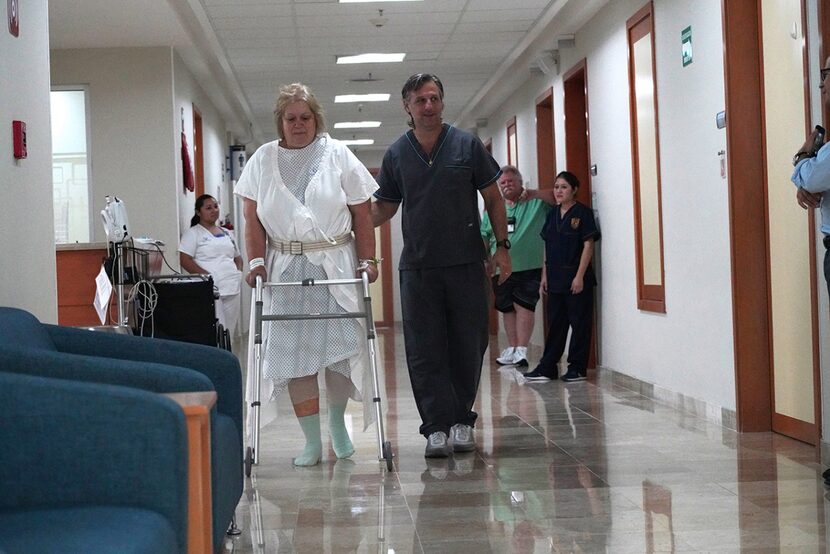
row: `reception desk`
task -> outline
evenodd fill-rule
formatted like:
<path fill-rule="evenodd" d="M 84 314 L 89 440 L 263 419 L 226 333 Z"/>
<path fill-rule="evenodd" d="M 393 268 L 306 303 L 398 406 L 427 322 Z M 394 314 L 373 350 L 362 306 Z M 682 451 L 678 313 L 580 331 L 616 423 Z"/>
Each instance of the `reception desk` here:
<path fill-rule="evenodd" d="M 96 289 L 95 279 L 101 269 L 104 259 L 108 256 L 107 243 L 76 243 L 56 245 L 58 320 L 59 325 L 76 326 L 93 326 L 102 324 L 93 305 Z M 157 248 L 135 243 L 136 250 L 146 252 L 147 264 L 146 269 L 147 275 L 156 275 L 160 272 L 162 260 L 161 252 Z"/>
<path fill-rule="evenodd" d="M 93 302 L 96 289 L 95 278 L 101 269 L 103 261 L 107 254 L 107 243 L 90 243 L 78 244 L 56 244 L 57 289 L 58 309 L 58 321 L 59 325 L 76 326 L 92 326 L 101 324 L 94 307 Z"/>

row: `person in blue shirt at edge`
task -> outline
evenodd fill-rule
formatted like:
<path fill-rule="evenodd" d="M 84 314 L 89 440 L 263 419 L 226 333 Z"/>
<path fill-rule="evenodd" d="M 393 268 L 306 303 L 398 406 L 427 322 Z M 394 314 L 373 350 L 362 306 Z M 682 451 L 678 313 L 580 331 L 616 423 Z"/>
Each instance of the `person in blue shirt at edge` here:
<path fill-rule="evenodd" d="M 442 122 L 444 90 L 439 78 L 433 74 L 419 73 L 411 76 L 402 87 L 403 110 L 408 114 L 410 130 L 389 147 L 384 156 L 372 205 L 373 222 L 376 227 L 390 219 L 402 204 L 403 248 L 399 264 L 399 273 L 404 337 L 408 369 L 416 403 L 422 422 L 419 432 L 427 438 L 425 457 L 445 458 L 452 452 L 467 452 L 476 449 L 473 430 L 478 415 L 472 410 L 476 398 L 484 354 L 488 344 L 489 285 L 484 268 L 485 252 L 481 241 L 477 193 L 481 194 L 499 243 L 491 265 L 498 269 L 503 281 L 511 274 L 505 210 L 496 182 L 500 174 L 499 166 L 476 136 Z"/>
<path fill-rule="evenodd" d="M 797 199 L 800 206 L 806 209 L 820 207 L 821 221 L 821 231 L 824 236 L 823 242 L 825 247 L 830 249 L 830 198 L 824 193 L 830 189 L 830 149 L 827 144 L 823 145 L 816 154 L 813 150 L 817 132 L 815 129 L 795 155 L 793 161 L 795 168 L 791 179 L 797 188 Z M 827 89 L 828 79 L 830 75 L 830 57 L 828 57 L 824 68 L 820 71 L 821 79 L 819 86 L 825 106 L 830 110 L 830 93 Z M 830 294 L 830 250 L 826 250 L 824 258 L 823 267 L 826 282 Z"/>
<path fill-rule="evenodd" d="M 558 205 L 548 213 L 541 235 L 545 242 L 545 267 L 540 288 L 541 293 L 547 295 L 548 334 L 542 359 L 533 371 L 525 374 L 525 378 L 530 381 L 546 381 L 559 378 L 558 364 L 564 350 L 569 328 L 572 330 L 568 355 L 568 369 L 562 380 L 568 382 L 586 380 L 592 327 L 594 288 L 597 282 L 591 263 L 595 242 L 601 238 L 596 225 L 592 209 L 576 200 L 579 182 L 575 174 L 565 171 L 558 174 L 554 183 L 554 195 Z"/>
<path fill-rule="evenodd" d="M 821 220 L 820 229 L 823 235 L 823 242 L 825 249 L 823 268 L 828 294 L 830 294 L 830 198 L 826 193 L 830 188 L 830 146 L 825 144 L 815 153 L 814 148 L 817 133 L 815 129 L 794 156 L 793 163 L 795 167 L 791 179 L 797 188 L 797 201 L 802 208 L 809 209 L 820 207 L 820 214 Z M 820 82 L 819 86 L 825 108 L 830 109 L 830 91 L 826 88 L 830 82 L 830 56 L 825 61 L 824 67 L 820 71 Z M 830 468 L 822 474 L 826 486 L 830 486 Z"/>
<path fill-rule="evenodd" d="M 500 286 L 496 277 L 492 278 L 496 309 L 502 313 L 504 329 L 508 340 L 508 345 L 495 360 L 500 365 L 528 366 L 527 349 L 535 321 L 535 308 L 539 300 L 544 247 L 540 234 L 551 205 L 555 203 L 553 190 L 536 190 L 524 188 L 522 175 L 516 167 L 508 165 L 501 167 L 502 173 L 498 180 L 498 185 L 504 200 L 506 208 L 508 237 L 511 243 L 510 253 L 513 273 Z M 481 235 L 487 249 L 491 254 L 496 252 L 496 240 L 488 215 L 484 215 L 481 226 Z"/>

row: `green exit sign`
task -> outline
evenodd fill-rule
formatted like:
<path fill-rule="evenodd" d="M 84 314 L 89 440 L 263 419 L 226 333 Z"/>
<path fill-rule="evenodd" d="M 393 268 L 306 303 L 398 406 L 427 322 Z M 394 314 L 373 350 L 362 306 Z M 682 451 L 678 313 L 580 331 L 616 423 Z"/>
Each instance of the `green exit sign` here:
<path fill-rule="evenodd" d="M 692 43 L 692 29 L 690 25 L 681 31 L 681 44 L 682 64 L 684 67 L 689 65 L 693 62 Z"/>

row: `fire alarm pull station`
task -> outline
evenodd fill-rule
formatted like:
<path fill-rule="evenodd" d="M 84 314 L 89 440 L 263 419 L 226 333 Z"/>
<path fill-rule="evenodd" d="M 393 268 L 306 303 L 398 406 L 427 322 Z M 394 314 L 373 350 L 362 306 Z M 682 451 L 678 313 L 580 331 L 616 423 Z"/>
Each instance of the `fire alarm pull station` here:
<path fill-rule="evenodd" d="M 27 157 L 26 134 L 26 124 L 22 121 L 13 121 L 13 141 L 14 159 L 23 159 Z"/>

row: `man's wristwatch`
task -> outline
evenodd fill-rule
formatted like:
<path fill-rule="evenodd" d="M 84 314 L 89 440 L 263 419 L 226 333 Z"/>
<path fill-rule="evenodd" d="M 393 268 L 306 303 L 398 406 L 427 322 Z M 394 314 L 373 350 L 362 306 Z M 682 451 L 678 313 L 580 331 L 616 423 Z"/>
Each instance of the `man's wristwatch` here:
<path fill-rule="evenodd" d="M 503 247 L 508 250 L 511 248 L 511 244 L 509 240 L 510 239 L 504 239 L 496 242 L 497 249 L 499 247 Z"/>
<path fill-rule="evenodd" d="M 811 157 L 811 153 L 803 151 L 799 151 L 794 155 L 793 160 L 793 166 L 795 166 L 802 160 L 808 157 Z"/>

